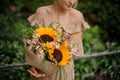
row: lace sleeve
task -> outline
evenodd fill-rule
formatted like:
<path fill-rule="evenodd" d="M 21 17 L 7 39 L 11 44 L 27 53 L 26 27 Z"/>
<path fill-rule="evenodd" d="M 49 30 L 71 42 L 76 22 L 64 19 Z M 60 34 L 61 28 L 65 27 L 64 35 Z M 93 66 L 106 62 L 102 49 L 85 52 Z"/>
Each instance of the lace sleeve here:
<path fill-rule="evenodd" d="M 81 22 L 82 30 L 83 31 L 84 31 L 89 28 L 91 27 L 89 25 L 83 18 Z"/>

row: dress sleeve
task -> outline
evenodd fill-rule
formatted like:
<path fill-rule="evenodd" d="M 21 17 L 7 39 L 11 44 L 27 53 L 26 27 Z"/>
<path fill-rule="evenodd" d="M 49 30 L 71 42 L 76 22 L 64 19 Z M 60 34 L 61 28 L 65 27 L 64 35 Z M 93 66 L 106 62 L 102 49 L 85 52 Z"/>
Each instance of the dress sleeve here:
<path fill-rule="evenodd" d="M 63 29 L 67 32 L 71 34 L 78 32 L 82 32 L 89 28 L 89 24 L 83 19 L 79 20 L 77 22 L 73 23 L 72 22 L 67 25 L 63 26 Z"/>
<path fill-rule="evenodd" d="M 35 13 L 29 16 L 28 19 L 27 19 L 31 26 L 33 26 L 37 24 L 37 25 L 41 25 L 43 21 L 43 16 L 37 12 L 35 12 Z"/>
<path fill-rule="evenodd" d="M 28 17 L 28 21 L 31 25 L 31 26 L 35 25 L 36 21 L 35 18 L 35 14 L 33 14 Z"/>
<path fill-rule="evenodd" d="M 72 36 L 71 36 L 71 43 L 70 43 L 70 47 L 71 47 L 71 54 L 75 55 L 75 56 L 81 56 L 84 55 L 84 50 L 83 50 L 83 43 L 82 43 L 82 32 L 89 28 L 89 26 L 88 23 L 84 19 L 81 19 L 77 24 L 77 25 L 71 28 L 74 28 L 71 32 Z M 76 29 L 75 31 L 74 29 Z M 77 27 L 75 28 L 75 27 Z M 73 31 L 74 30 L 74 31 Z"/>
<path fill-rule="evenodd" d="M 91 27 L 89 25 L 83 18 L 81 22 L 82 31 L 84 31 L 89 28 Z"/>

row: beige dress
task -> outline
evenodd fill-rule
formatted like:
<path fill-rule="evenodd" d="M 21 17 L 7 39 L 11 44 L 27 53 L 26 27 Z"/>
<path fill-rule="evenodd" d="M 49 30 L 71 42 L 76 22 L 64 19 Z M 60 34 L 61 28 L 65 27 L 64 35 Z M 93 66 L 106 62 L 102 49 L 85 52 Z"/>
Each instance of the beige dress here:
<path fill-rule="evenodd" d="M 75 80 L 74 75 L 74 61 L 73 57 L 69 64 L 64 67 L 65 68 L 60 71 L 59 67 L 53 64 L 50 63 L 52 62 L 46 61 L 46 63 L 43 63 L 42 61 L 42 57 L 40 55 L 36 55 L 33 53 L 27 53 L 26 55 L 26 59 L 27 63 L 37 68 L 38 68 L 38 69 L 43 71 L 44 74 L 45 72 L 46 77 L 44 78 L 38 79 L 41 80 Z M 71 45 L 75 43 L 73 42 L 77 43 L 77 44 L 73 50 L 71 51 L 73 51 L 72 54 L 76 56 L 81 56 L 83 53 L 82 38 L 81 40 L 76 42 L 72 37 L 71 34 L 81 31 L 83 31 L 89 27 L 87 23 L 83 20 L 79 21 L 77 22 L 79 23 L 71 24 L 71 23 L 65 26 L 63 26 L 64 31 L 70 35 L 70 41 L 71 39 L 70 44 L 70 46 L 73 46 Z M 34 18 L 35 14 L 31 16 L 30 16 L 29 20 L 31 24 L 32 25 L 36 23 L 37 22 Z M 78 49 L 79 53 L 77 52 L 78 53 L 74 53 L 74 49 Z M 60 73 L 62 74 L 60 77 Z"/>

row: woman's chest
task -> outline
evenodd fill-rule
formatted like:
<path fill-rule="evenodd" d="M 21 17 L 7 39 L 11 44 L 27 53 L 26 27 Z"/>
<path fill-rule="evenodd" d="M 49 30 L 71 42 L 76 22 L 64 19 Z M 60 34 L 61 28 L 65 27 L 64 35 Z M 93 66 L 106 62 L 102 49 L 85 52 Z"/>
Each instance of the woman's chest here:
<path fill-rule="evenodd" d="M 47 24 L 56 23 L 57 22 L 58 23 L 59 21 L 59 24 L 64 25 L 72 25 L 77 23 L 78 22 L 77 18 L 76 18 L 71 15 L 66 14 L 62 15 L 52 14 L 47 14 L 47 16 L 44 16 L 44 22 Z"/>

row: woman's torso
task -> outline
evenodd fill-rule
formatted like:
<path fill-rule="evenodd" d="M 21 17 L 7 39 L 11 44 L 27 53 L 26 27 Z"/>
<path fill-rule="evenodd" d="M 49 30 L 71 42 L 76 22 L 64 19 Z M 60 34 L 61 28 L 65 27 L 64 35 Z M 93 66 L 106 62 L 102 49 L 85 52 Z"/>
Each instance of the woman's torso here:
<path fill-rule="evenodd" d="M 64 30 L 65 28 L 67 33 L 68 30 L 68 34 L 70 32 L 69 28 L 73 29 L 77 29 L 76 28 L 75 24 L 78 24 L 79 23 L 82 16 L 82 14 L 76 10 L 75 9 L 71 9 L 71 11 L 70 11 L 65 14 L 60 14 L 60 15 L 53 9 L 52 5 L 49 6 L 41 7 L 37 9 L 37 13 L 35 14 L 33 15 L 35 15 L 33 19 L 34 20 L 36 20 L 37 23 L 40 24 L 41 24 L 42 20 L 43 22 L 44 20 L 45 24 L 50 24 L 54 22 L 59 22 L 59 24 L 63 26 Z M 65 72 L 66 70 L 67 78 L 66 80 L 74 80 L 74 64 L 72 59 L 68 65 L 64 67 L 65 71 L 64 69 Z M 48 79 L 47 78 L 51 78 L 47 80 L 60 80 L 59 79 L 59 75 L 60 71 L 58 69 L 56 72 L 55 70 L 55 74 L 53 70 L 53 74 L 46 78 L 45 80 L 46 80 Z M 31 23 L 35 21 L 33 21 L 30 21 Z M 71 34 L 71 35 L 75 35 L 73 34 L 75 33 Z M 63 78 L 65 77 L 61 77 Z M 64 79 L 60 79 L 62 80 Z"/>

